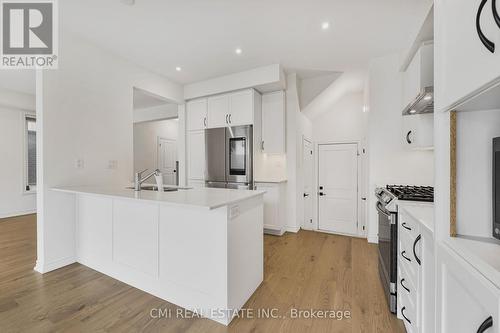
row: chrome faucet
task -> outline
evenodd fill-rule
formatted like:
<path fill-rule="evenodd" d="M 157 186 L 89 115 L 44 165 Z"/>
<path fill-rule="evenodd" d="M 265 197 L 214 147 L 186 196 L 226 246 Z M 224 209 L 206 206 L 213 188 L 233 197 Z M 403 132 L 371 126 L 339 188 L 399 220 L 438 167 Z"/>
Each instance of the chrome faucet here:
<path fill-rule="evenodd" d="M 141 191 L 141 184 L 154 175 L 159 176 L 161 175 L 161 171 L 158 169 L 155 170 L 149 174 L 144 177 L 141 175 L 149 169 L 145 169 L 145 170 L 135 173 L 134 182 L 134 190 L 137 191 Z"/>

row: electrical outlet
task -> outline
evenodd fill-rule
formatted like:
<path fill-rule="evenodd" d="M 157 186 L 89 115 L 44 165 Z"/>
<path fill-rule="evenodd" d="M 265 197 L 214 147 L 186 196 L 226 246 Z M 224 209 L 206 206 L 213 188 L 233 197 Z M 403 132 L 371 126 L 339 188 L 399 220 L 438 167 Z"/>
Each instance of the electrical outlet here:
<path fill-rule="evenodd" d="M 84 159 L 78 158 L 80 159 L 76 159 L 75 162 L 75 167 L 78 169 L 83 169 L 84 167 Z"/>
<path fill-rule="evenodd" d="M 116 160 L 109 160 L 108 163 L 108 169 L 112 170 L 116 170 L 118 167 L 118 161 Z"/>

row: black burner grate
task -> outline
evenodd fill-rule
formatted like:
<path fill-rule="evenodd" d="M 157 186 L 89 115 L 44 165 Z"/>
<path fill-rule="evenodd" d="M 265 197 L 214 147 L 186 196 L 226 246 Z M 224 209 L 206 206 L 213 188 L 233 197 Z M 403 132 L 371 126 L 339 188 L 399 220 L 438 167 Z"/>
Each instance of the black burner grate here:
<path fill-rule="evenodd" d="M 398 200 L 416 201 L 429 202 L 434 202 L 434 188 L 430 186 L 415 186 L 393 185 L 387 185 L 387 190 L 389 191 L 398 198 Z"/>

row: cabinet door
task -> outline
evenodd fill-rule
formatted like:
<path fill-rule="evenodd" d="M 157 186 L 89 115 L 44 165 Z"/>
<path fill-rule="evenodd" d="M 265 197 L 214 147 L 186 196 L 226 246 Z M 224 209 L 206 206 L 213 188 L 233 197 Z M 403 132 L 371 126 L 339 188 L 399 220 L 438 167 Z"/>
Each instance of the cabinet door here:
<path fill-rule="evenodd" d="M 262 95 L 262 148 L 264 153 L 285 153 L 285 100 L 283 91 L 282 91 Z"/>
<path fill-rule="evenodd" d="M 436 31 L 435 37 L 437 50 L 436 55 L 438 69 L 437 84 L 439 97 L 436 101 L 437 112 L 448 108 L 455 103 L 478 89 L 500 77 L 500 28 L 496 26 L 492 11 L 491 1 L 487 2 L 480 19 L 482 30 L 486 37 L 496 44 L 496 52 L 492 53 L 481 43 L 476 28 L 476 17 L 481 1 L 461 0 L 442 0 L 435 3 Z"/>
<path fill-rule="evenodd" d="M 230 94 L 230 115 L 228 120 L 230 126 L 249 125 L 253 124 L 254 97 L 254 93 L 253 90 L 246 90 L 244 91 L 238 92 Z"/>
<path fill-rule="evenodd" d="M 491 333 L 500 331 L 499 321 L 499 307 L 500 291 L 479 273 L 473 267 L 445 245 L 440 245 L 438 248 L 437 264 L 438 262 L 438 291 L 438 307 L 436 312 L 438 315 L 438 320 L 437 331 L 445 333 L 460 332 L 477 332 L 479 327 L 491 316 L 493 321 L 493 326 L 484 332 Z"/>
<path fill-rule="evenodd" d="M 187 130 L 199 130 L 203 129 L 207 127 L 207 98 L 196 100 L 190 101 L 186 104 L 187 122 Z"/>
<path fill-rule="evenodd" d="M 199 130 L 197 131 L 188 131 L 188 136 L 187 140 L 188 146 L 188 179 L 195 180 L 204 180 L 205 168 L 205 135 L 204 130 Z"/>
<path fill-rule="evenodd" d="M 403 116 L 403 122 L 402 141 L 404 146 L 413 149 L 431 149 L 433 146 L 433 114 L 418 114 L 420 115 L 407 116 Z"/>
<path fill-rule="evenodd" d="M 270 184 L 263 184 L 257 183 L 255 186 L 257 190 L 262 190 L 266 191 L 263 198 L 264 202 L 264 228 L 268 229 L 277 230 L 281 231 L 281 225 L 279 222 L 279 188 Z"/>
<path fill-rule="evenodd" d="M 227 125 L 227 121 L 229 113 L 229 95 L 220 95 L 218 96 L 208 97 L 208 128 L 215 128 L 224 127 Z"/>

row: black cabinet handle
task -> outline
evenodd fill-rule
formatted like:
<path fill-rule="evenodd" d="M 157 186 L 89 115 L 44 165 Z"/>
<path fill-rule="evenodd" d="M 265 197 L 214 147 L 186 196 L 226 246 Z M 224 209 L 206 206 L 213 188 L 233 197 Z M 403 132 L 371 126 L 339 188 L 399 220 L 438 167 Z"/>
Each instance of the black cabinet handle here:
<path fill-rule="evenodd" d="M 495 53 L 495 44 L 486 37 L 483 32 L 481 28 L 481 24 L 480 21 L 482 12 L 488 0 L 482 0 L 479 7 L 476 18 L 476 28 L 479 38 L 483 44 L 491 53 Z"/>
<path fill-rule="evenodd" d="M 411 231 L 412 229 L 411 228 L 407 226 L 406 222 L 403 222 L 402 225 L 404 228 Z"/>
<path fill-rule="evenodd" d="M 493 325 L 493 320 L 492 316 L 490 316 L 481 324 L 477 331 L 477 333 L 482 333 L 486 331 L 487 329 L 492 327 Z"/>
<path fill-rule="evenodd" d="M 410 136 L 412 133 L 411 129 L 410 132 L 409 130 L 406 136 L 406 140 L 408 144 L 412 144 L 412 142 L 410 138 Z"/>
<path fill-rule="evenodd" d="M 404 310 L 407 308 L 403 306 L 401 309 L 401 314 L 408 323 L 411 324 L 411 321 L 405 316 L 404 311 Z"/>
<path fill-rule="evenodd" d="M 208 118 L 204 117 L 204 126 L 207 127 L 207 119 Z"/>
<path fill-rule="evenodd" d="M 401 254 L 402 257 L 408 261 L 411 262 L 411 259 L 405 255 L 406 251 L 402 251 Z"/>
<path fill-rule="evenodd" d="M 419 235 L 415 240 L 413 246 L 413 253 L 416 260 L 419 265 L 421 265 L 421 260 L 417 257 L 416 250 L 416 246 L 419 241 L 420 241 L 421 237 L 421 235 Z"/>
<path fill-rule="evenodd" d="M 324 196 L 326 195 L 322 192 L 319 192 L 319 196 Z"/>
<path fill-rule="evenodd" d="M 303 197 L 308 197 L 310 195 L 306 193 L 305 194 L 304 192 Z"/>
<path fill-rule="evenodd" d="M 232 123 L 231 118 L 231 114 L 229 114 L 229 117 L 228 117 L 230 125 Z"/>
<path fill-rule="evenodd" d="M 403 288 L 409 293 L 410 293 L 410 289 L 406 287 L 403 283 L 405 280 L 404 278 L 400 280 L 400 283 Z"/>
<path fill-rule="evenodd" d="M 323 186 L 319 186 L 319 189 L 322 190 L 323 190 Z"/>
<path fill-rule="evenodd" d="M 495 21 L 498 27 L 500 28 L 500 16 L 498 12 L 496 4 L 496 0 L 492 0 L 492 4 L 493 14 Z"/>
<path fill-rule="evenodd" d="M 230 123 L 228 121 L 228 116 L 226 113 L 225 120 L 226 120 L 226 124 Z"/>

